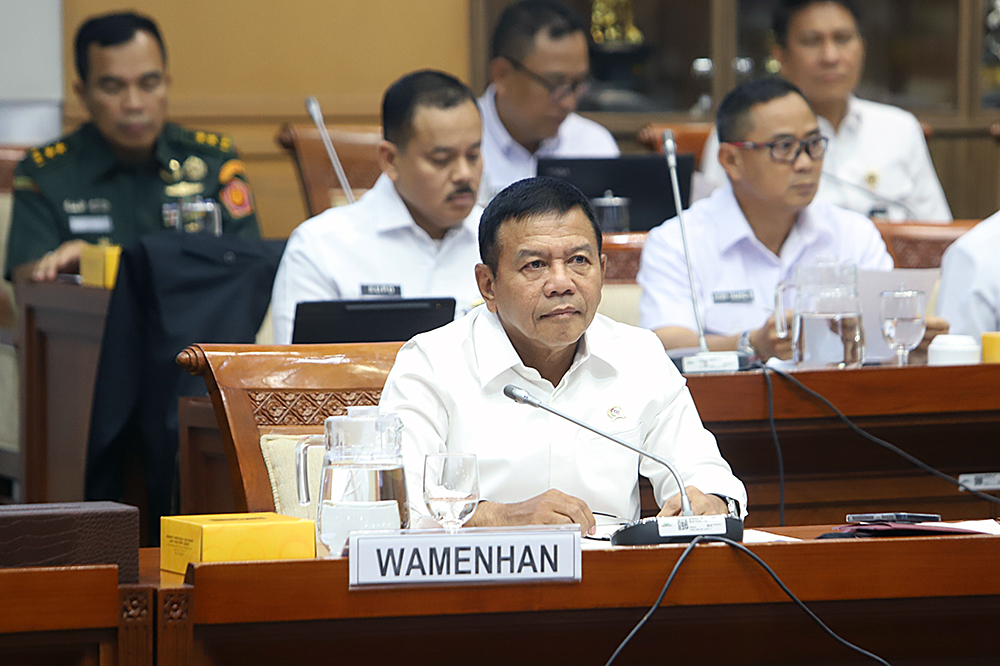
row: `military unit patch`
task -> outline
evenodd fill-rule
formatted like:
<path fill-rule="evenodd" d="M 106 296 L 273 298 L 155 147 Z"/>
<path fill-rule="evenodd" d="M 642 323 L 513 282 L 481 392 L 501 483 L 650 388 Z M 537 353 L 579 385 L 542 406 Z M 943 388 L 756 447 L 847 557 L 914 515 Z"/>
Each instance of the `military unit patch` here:
<path fill-rule="evenodd" d="M 219 183 L 223 185 L 227 184 L 232 178 L 238 175 L 245 175 L 245 165 L 240 159 L 232 159 L 223 164 L 219 171 Z"/>
<path fill-rule="evenodd" d="M 15 175 L 13 179 L 13 189 L 16 190 L 38 192 L 40 192 L 40 189 L 36 182 L 31 177 L 22 175 Z"/>
<path fill-rule="evenodd" d="M 242 180 L 233 178 L 225 187 L 220 194 L 220 199 L 228 212 L 233 219 L 239 219 L 253 213 L 253 207 L 252 196 L 249 187 Z"/>

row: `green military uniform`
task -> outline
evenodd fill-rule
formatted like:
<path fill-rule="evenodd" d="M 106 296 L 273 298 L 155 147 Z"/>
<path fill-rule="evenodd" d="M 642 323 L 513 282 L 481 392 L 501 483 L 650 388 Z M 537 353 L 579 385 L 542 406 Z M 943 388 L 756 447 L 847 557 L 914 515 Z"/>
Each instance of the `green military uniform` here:
<path fill-rule="evenodd" d="M 243 166 L 228 135 L 188 130 L 167 122 L 157 139 L 152 162 L 140 165 L 120 163 L 94 124 L 86 123 L 73 133 L 48 146 L 31 149 L 15 171 L 13 209 L 5 273 L 9 276 L 15 267 L 38 259 L 72 238 L 95 243 L 104 237 L 117 244 L 129 243 L 142 235 L 168 229 L 162 204 L 178 202 L 181 197 L 198 195 L 221 203 L 223 233 L 252 238 L 260 238 L 252 196 Z"/>

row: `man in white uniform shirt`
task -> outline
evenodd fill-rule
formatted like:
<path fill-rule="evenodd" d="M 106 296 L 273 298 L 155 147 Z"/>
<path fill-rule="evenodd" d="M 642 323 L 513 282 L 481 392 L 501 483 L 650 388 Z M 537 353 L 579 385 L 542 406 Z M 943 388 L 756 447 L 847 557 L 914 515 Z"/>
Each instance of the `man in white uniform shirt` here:
<path fill-rule="evenodd" d="M 354 204 L 329 209 L 298 226 L 290 236 L 277 273 L 271 298 L 275 343 L 290 344 L 296 305 L 301 302 L 378 297 L 455 297 L 457 316 L 469 310 L 479 296 L 473 273 L 478 258 L 477 231 L 481 208 L 475 204 L 481 173 L 481 121 L 474 94 L 462 83 L 446 73 L 424 70 L 402 77 L 388 88 L 382 106 L 384 139 L 377 149 L 382 173 L 375 185 Z"/>
<path fill-rule="evenodd" d="M 717 155 L 730 181 L 707 198 L 696 202 L 684 213 L 695 281 L 709 348 L 716 350 L 739 349 L 764 357 L 790 358 L 791 340 L 776 337 L 772 312 L 776 284 L 793 277 L 795 265 L 813 263 L 822 257 L 854 262 L 861 269 L 892 269 L 893 262 L 877 229 L 867 217 L 815 199 L 827 139 L 821 135 L 817 119 L 801 92 L 792 83 L 776 77 L 746 82 L 729 93 L 719 106 L 716 127 L 723 143 Z M 640 324 L 655 331 L 667 349 L 697 346 L 696 326 L 678 220 L 674 218 L 651 230 L 645 243 L 637 280 L 641 287 Z"/>
<path fill-rule="evenodd" d="M 483 146 L 484 174 L 481 200 L 485 201 L 513 182 L 536 175 L 538 157 L 618 157 L 620 152 L 612 134 L 602 126 L 575 113 L 578 102 L 589 87 L 589 58 L 586 26 L 574 12 L 555 0 L 524 0 L 507 8 L 502 15 L 493 36 L 489 77 L 491 84 L 479 101 L 483 117 Z"/>
<path fill-rule="evenodd" d="M 829 139 L 817 198 L 872 217 L 945 223 L 953 218 L 932 163 L 920 123 L 911 113 L 896 107 L 860 99 L 852 95 L 862 76 L 864 57 L 864 42 L 859 30 L 857 6 L 851 0 L 783 0 L 773 15 L 775 42 L 773 56 L 780 63 L 782 75 L 801 89 L 817 115 L 821 134 Z M 707 192 L 726 183 L 726 174 L 718 160 L 719 146 L 715 132 L 705 144 L 702 161 L 703 179 L 698 189 Z"/>
<path fill-rule="evenodd" d="M 555 408 L 669 459 L 680 469 L 696 514 L 745 513 L 746 491 L 720 455 L 714 438 L 702 425 L 687 387 L 653 334 L 597 314 L 607 258 L 601 253 L 601 233 L 587 198 L 573 186 L 553 178 L 534 178 L 516 183 L 497 195 L 483 214 L 479 240 L 482 261 L 474 270 L 485 304 L 458 321 L 412 339 L 400 350 L 383 390 L 379 409 L 398 413 L 403 423 L 403 452 L 409 498 L 416 512 L 427 514 L 421 499 L 424 455 L 434 452 L 465 452 L 477 455 L 482 500 L 469 524 L 478 526 L 577 523 L 586 534 L 595 526 L 594 511 L 631 521 L 639 516 L 639 473 L 650 479 L 663 516 L 679 514 L 678 487 L 667 470 L 629 450 L 544 411 L 511 401 L 502 392 L 507 383 L 518 385 Z"/>
<path fill-rule="evenodd" d="M 943 254 L 941 280 L 937 303 L 937 312 L 949 321 L 953 333 L 974 336 L 979 342 L 982 332 L 1000 331 L 1000 262 L 997 258 L 1000 254 L 1000 212 L 978 224 L 955 241 Z"/>

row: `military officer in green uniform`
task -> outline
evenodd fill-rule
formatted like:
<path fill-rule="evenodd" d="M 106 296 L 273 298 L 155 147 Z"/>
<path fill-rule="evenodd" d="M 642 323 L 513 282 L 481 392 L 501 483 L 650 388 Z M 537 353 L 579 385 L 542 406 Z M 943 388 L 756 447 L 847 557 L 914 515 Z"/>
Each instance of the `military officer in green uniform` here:
<path fill-rule="evenodd" d="M 91 18 L 80 27 L 75 40 L 76 66 L 79 78 L 74 87 L 91 120 L 69 135 L 50 145 L 31 149 L 15 172 L 13 213 L 5 272 L 9 277 L 15 268 L 28 263 L 34 280 L 53 280 L 58 272 L 77 270 L 82 245 L 105 239 L 124 245 L 144 234 L 170 229 L 177 221 L 169 206 L 187 198 L 200 196 L 220 203 L 223 233 L 259 238 L 253 198 L 242 164 L 228 135 L 188 130 L 165 121 L 170 78 L 166 66 L 166 52 L 158 28 L 151 19 L 131 13 L 116 13 Z"/>

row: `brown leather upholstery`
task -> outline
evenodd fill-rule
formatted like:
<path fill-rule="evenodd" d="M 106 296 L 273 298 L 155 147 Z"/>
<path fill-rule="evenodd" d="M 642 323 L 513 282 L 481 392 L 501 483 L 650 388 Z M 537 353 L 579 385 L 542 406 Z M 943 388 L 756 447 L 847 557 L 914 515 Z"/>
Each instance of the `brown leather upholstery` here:
<path fill-rule="evenodd" d="M 333 167 L 325 150 L 318 130 L 313 124 L 285 124 L 279 132 L 275 140 L 293 156 L 299 176 L 303 195 L 309 215 L 313 216 L 332 206 L 332 201 L 342 199 L 343 195 Z M 377 158 L 377 147 L 382 138 L 381 127 L 377 125 L 327 125 L 338 156 L 344 168 L 347 178 L 356 197 L 373 185 L 381 173 Z"/>
<path fill-rule="evenodd" d="M 264 346 L 209 344 L 190 346 L 178 355 L 177 362 L 186 370 L 205 379 L 224 442 L 237 509 L 241 511 L 275 511 L 269 478 L 260 447 L 262 434 L 301 434 L 321 432 L 326 416 L 346 414 L 347 406 L 377 404 L 387 375 L 403 342 L 366 344 Z"/>
<path fill-rule="evenodd" d="M 672 129 L 678 153 L 694 155 L 696 169 L 700 168 L 700 162 L 705 143 L 713 127 L 713 123 L 705 122 L 696 122 L 692 123 L 652 123 L 641 129 L 636 138 L 639 143 L 654 151 L 663 153 L 662 134 L 665 129 Z"/>
<path fill-rule="evenodd" d="M 897 268 L 940 268 L 943 253 L 951 243 L 978 223 L 978 220 L 956 220 L 950 224 L 934 224 L 914 222 L 896 223 L 879 221 L 875 223 Z M 606 281 L 610 283 L 627 283 L 635 281 L 639 266 L 642 248 L 646 238 L 646 232 L 603 234 L 603 250 L 608 258 Z"/>
<path fill-rule="evenodd" d="M 876 225 L 882 236 L 897 268 L 936 268 L 941 266 L 942 257 L 947 247 L 963 234 L 978 223 L 978 220 L 957 220 L 949 224 L 928 224 L 916 222 L 896 223 L 876 221 Z"/>

